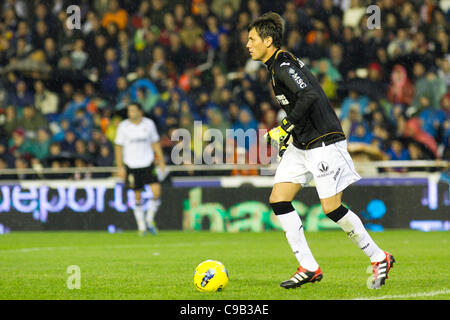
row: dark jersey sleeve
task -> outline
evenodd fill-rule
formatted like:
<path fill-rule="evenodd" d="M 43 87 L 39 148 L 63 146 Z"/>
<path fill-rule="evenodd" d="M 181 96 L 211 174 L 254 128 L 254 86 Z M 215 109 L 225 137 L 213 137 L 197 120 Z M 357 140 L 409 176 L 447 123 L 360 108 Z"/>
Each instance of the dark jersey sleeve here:
<path fill-rule="evenodd" d="M 280 81 L 297 97 L 296 102 L 291 112 L 287 117 L 288 121 L 294 124 L 294 125 L 300 121 L 311 106 L 319 97 L 318 93 L 314 89 L 303 75 L 301 69 L 292 63 L 285 63 L 281 62 L 279 66 L 275 66 L 276 70 L 276 75 L 279 81 Z"/>

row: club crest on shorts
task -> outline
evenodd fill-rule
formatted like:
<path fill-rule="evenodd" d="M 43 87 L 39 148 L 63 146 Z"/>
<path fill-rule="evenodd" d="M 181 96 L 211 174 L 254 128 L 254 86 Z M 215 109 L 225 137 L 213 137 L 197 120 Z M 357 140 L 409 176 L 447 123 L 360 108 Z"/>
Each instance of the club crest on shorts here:
<path fill-rule="evenodd" d="M 322 173 L 326 173 L 327 172 L 329 168 L 329 164 L 327 162 L 321 161 L 318 165 L 319 172 L 320 170 Z"/>

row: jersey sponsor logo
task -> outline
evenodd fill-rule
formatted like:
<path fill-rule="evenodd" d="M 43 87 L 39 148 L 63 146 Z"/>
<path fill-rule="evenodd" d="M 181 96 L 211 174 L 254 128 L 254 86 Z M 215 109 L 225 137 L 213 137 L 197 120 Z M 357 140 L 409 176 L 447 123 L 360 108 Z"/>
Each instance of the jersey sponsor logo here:
<path fill-rule="evenodd" d="M 338 168 L 338 169 L 334 175 L 333 178 L 335 182 L 341 170 L 341 168 Z"/>
<path fill-rule="evenodd" d="M 323 161 L 319 163 L 318 166 L 319 171 L 323 172 L 321 173 L 326 173 L 328 171 L 329 167 L 328 163 Z"/>
<path fill-rule="evenodd" d="M 281 105 L 289 105 L 289 102 L 286 97 L 282 94 L 280 95 L 276 95 L 276 98 L 280 104 Z"/>
<path fill-rule="evenodd" d="M 133 138 L 135 139 L 130 139 L 129 142 L 132 143 L 147 143 L 148 141 L 148 139 L 144 138 Z"/>
<path fill-rule="evenodd" d="M 317 178 L 323 178 L 328 176 L 333 175 L 333 180 L 334 178 L 335 182 L 338 176 L 341 171 L 341 168 L 339 168 L 335 171 L 336 170 L 330 170 L 330 167 L 328 163 L 324 161 L 322 161 L 317 165 L 318 171 L 319 169 L 320 174 L 317 175 Z"/>
<path fill-rule="evenodd" d="M 299 62 L 300 68 L 303 68 L 305 64 L 298 58 L 297 59 L 298 64 Z"/>
<path fill-rule="evenodd" d="M 293 68 L 289 68 L 289 73 L 294 80 L 299 86 L 299 87 L 303 89 L 306 88 L 307 85 L 306 84 L 303 80 L 297 73 Z"/>

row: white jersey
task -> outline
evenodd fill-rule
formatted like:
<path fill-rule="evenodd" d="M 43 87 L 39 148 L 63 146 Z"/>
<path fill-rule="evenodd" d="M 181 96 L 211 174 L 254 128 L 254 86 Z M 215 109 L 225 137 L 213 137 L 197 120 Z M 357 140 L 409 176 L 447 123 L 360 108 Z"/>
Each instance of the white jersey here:
<path fill-rule="evenodd" d="M 118 127 L 115 140 L 115 144 L 119 145 L 123 147 L 123 163 L 130 168 L 142 168 L 150 166 L 154 160 L 154 154 L 152 144 L 158 142 L 160 139 L 155 123 L 151 119 L 143 117 L 141 122 L 138 124 L 134 124 L 128 119 L 121 121 Z"/>

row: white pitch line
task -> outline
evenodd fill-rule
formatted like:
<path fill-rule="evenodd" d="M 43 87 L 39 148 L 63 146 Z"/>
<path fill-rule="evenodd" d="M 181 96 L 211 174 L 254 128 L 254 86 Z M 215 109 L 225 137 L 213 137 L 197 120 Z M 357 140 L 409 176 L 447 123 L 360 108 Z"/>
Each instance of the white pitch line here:
<path fill-rule="evenodd" d="M 9 249 L 0 249 L 0 253 L 26 252 L 48 251 L 65 250 L 85 250 L 102 248 L 103 249 L 116 249 L 139 248 L 147 248 L 151 249 L 153 248 L 176 247 L 182 247 L 212 245 L 216 245 L 223 244 L 223 242 L 195 242 L 189 243 L 179 243 L 157 244 L 118 245 L 95 246 L 81 247 L 74 247 L 76 246 L 68 247 L 37 247 L 31 248 Z M 227 242 L 228 245 L 232 244 L 236 244 L 239 242 Z"/>
<path fill-rule="evenodd" d="M 424 292 L 408 294 L 400 295 L 387 295 L 376 297 L 371 297 L 355 298 L 351 300 L 376 300 L 395 299 L 410 298 L 425 297 L 450 294 L 450 290 L 449 289 L 445 289 L 443 290 L 428 292 Z"/>

